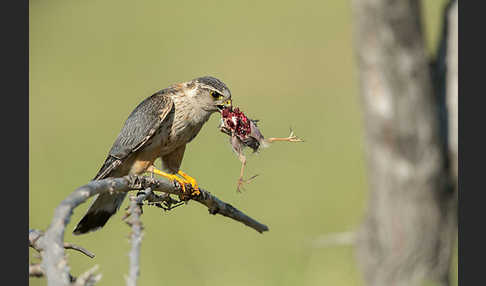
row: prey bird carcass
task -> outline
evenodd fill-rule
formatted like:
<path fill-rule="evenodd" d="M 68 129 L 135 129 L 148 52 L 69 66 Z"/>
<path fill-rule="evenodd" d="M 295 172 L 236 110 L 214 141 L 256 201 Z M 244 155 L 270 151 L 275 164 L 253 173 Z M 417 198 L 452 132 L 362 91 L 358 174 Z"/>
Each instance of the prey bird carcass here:
<path fill-rule="evenodd" d="M 230 136 L 230 142 L 233 150 L 237 155 L 242 164 L 239 178 L 237 184 L 237 191 L 240 192 L 242 185 L 251 181 L 256 175 L 246 180 L 243 179 L 244 170 L 246 163 L 246 158 L 243 152 L 245 147 L 249 147 L 255 152 L 259 151 L 262 147 L 268 147 L 270 143 L 277 141 L 298 142 L 303 142 L 303 140 L 295 136 L 292 131 L 288 137 L 280 138 L 276 138 L 274 137 L 266 139 L 260 131 L 257 125 L 258 120 L 249 119 L 239 108 L 234 108 L 231 106 L 224 108 L 221 112 L 221 121 L 219 127 L 220 131 Z"/>

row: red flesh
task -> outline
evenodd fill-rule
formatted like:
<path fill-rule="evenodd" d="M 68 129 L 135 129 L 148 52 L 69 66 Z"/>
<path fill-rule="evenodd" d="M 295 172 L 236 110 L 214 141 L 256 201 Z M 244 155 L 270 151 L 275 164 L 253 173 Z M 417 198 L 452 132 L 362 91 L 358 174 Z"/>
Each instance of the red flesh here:
<path fill-rule="evenodd" d="M 229 129 L 241 139 L 246 139 L 251 132 L 250 119 L 242 112 L 237 107 L 233 110 L 231 108 L 227 108 L 222 111 L 222 115 L 225 127 Z M 236 120 L 236 125 L 235 123 Z"/>

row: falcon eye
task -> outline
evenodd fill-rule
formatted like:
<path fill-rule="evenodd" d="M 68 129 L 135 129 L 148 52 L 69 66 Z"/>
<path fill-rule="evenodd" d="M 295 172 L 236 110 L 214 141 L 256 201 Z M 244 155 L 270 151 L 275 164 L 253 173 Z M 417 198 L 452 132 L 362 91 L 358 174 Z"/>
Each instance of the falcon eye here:
<path fill-rule="evenodd" d="M 223 96 L 218 93 L 214 91 L 211 91 L 210 95 L 211 93 L 211 95 L 214 99 L 218 99 L 222 97 Z"/>

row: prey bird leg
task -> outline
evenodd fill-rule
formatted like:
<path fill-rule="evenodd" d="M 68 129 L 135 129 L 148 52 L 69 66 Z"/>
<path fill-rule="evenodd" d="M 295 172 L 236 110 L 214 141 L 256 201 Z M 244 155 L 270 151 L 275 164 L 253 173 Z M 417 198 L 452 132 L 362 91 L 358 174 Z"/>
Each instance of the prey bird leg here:
<path fill-rule="evenodd" d="M 291 129 L 291 132 L 289 136 L 284 138 L 276 138 L 272 137 L 264 140 L 268 143 L 271 143 L 277 141 L 297 142 L 304 142 L 304 140 L 294 135 L 293 131 Z"/>
<path fill-rule="evenodd" d="M 258 176 L 258 174 L 256 175 L 251 176 L 249 179 L 245 180 L 243 179 L 245 166 L 246 166 L 246 157 L 242 154 L 244 153 L 240 153 L 239 156 L 239 158 L 242 164 L 240 172 L 240 176 L 237 183 L 237 192 L 241 193 L 241 189 L 243 189 L 243 184 L 247 184 L 251 182 L 252 180 Z"/>
<path fill-rule="evenodd" d="M 237 192 L 240 192 L 241 194 L 241 189 L 242 185 L 246 182 L 243 179 L 244 169 L 246 165 L 246 157 L 242 154 L 244 153 L 240 153 L 239 155 L 239 159 L 241 163 L 242 163 L 240 172 L 240 176 L 237 183 Z"/>

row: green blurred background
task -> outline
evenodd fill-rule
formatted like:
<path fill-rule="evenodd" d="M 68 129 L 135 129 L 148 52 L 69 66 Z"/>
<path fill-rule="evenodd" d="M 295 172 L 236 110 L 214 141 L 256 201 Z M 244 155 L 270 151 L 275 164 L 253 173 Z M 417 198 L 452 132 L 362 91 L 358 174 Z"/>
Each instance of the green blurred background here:
<path fill-rule="evenodd" d="M 197 178 L 201 185 L 270 227 L 270 231 L 262 234 L 221 216 L 210 216 L 202 205 L 192 203 L 165 213 L 158 208 L 145 207 L 143 218 L 145 233 L 142 245 L 140 285 L 363 285 L 351 246 L 316 247 L 313 241 L 328 233 L 351 231 L 360 223 L 365 208 L 367 193 L 356 66 L 352 42 L 352 20 L 350 1 L 118 1 L 30 0 L 30 137 L 29 208 L 30 228 L 46 229 L 57 204 L 76 188 L 88 182 L 97 172 L 127 116 L 141 100 L 173 83 L 205 75 L 219 77 L 230 87 L 235 104 L 253 118 L 260 119 L 262 132 L 268 137 L 288 136 L 290 126 L 307 142 L 297 144 L 277 143 L 257 155 L 250 155 L 246 175 L 261 174 L 241 195 L 235 191 L 240 164 L 227 142 L 228 138 L 217 130 L 219 115 L 213 116 L 196 139 L 188 145 L 182 169 Z M 86 203 L 76 209 L 65 236 L 66 241 L 82 245 L 97 255 L 92 259 L 68 250 L 72 274 L 77 276 L 97 263 L 103 276 L 100 285 L 123 285 L 128 272 L 129 228 L 121 219 L 123 211 L 118 212 L 101 231 L 75 237 L 70 232 L 90 204 Z M 444 0 L 422 1 L 428 52 L 433 54 L 436 46 Z M 46 285 L 45 279 L 30 279 L 31 285 Z M 37 261 L 31 250 L 30 261 Z"/>

